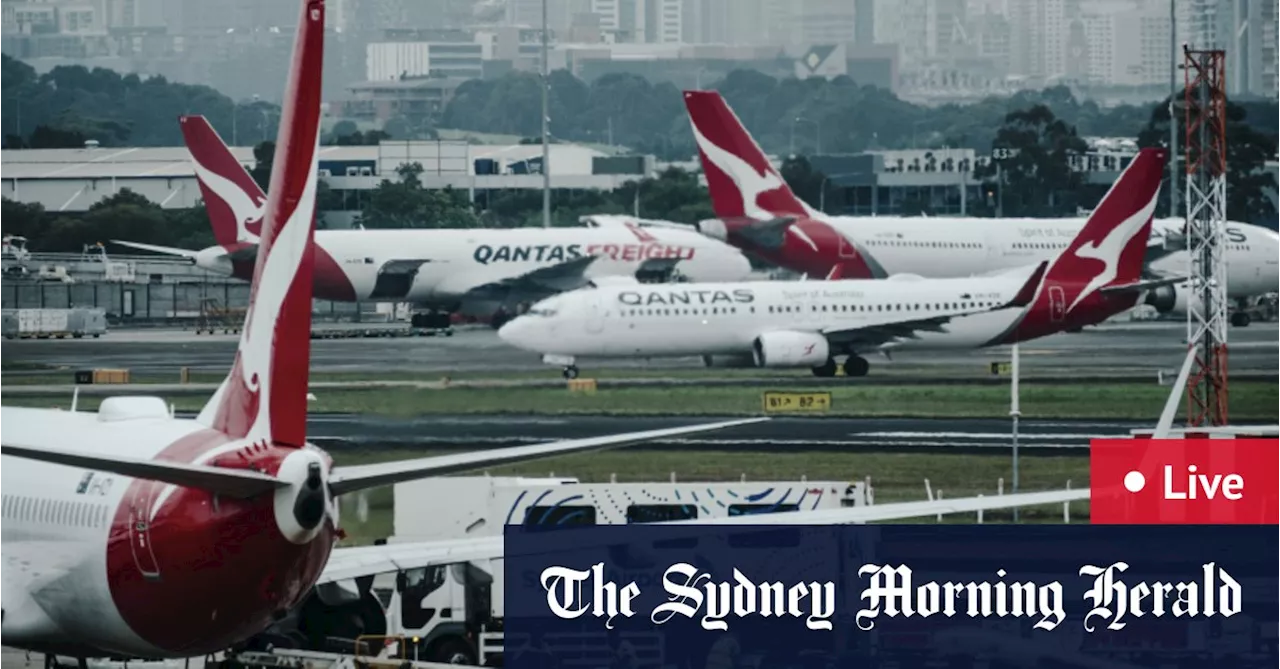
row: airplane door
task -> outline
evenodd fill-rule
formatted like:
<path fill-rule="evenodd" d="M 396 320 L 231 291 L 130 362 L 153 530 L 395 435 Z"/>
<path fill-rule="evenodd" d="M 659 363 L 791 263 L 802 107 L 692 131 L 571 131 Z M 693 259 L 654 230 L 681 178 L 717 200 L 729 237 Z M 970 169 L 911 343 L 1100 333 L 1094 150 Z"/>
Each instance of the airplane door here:
<path fill-rule="evenodd" d="M 157 493 L 165 485 L 149 481 L 142 481 L 140 485 L 136 488 L 131 501 L 129 528 L 131 548 L 136 567 L 147 581 L 159 581 L 161 576 L 154 554 L 150 532 L 150 509 Z"/>
<path fill-rule="evenodd" d="M 602 332 L 604 326 L 601 299 L 599 295 L 592 295 L 588 303 L 585 324 L 586 331 L 591 334 L 598 334 Z"/>
<path fill-rule="evenodd" d="M 1053 285 L 1048 288 L 1050 322 L 1062 322 L 1065 317 L 1065 311 L 1066 309 L 1064 292 L 1061 286 Z"/>
<path fill-rule="evenodd" d="M 857 249 L 855 247 L 843 234 L 837 233 L 839 240 L 839 257 L 843 259 L 852 259 L 858 257 Z"/>

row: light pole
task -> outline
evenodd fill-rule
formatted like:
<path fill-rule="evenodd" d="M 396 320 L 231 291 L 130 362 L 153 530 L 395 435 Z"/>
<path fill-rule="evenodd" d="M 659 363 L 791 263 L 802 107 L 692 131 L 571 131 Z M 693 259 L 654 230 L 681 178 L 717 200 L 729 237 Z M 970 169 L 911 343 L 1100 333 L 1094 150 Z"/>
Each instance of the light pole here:
<path fill-rule="evenodd" d="M 1019 489 L 1019 437 L 1018 433 L 1020 413 L 1019 396 L 1019 386 L 1020 366 L 1019 345 L 1015 342 L 1012 347 L 1011 374 L 1012 378 L 1011 385 L 1011 405 L 1010 414 L 1012 422 L 1012 492 L 1016 495 Z M 1020 519 L 1016 505 L 1013 509 L 1013 519 L 1015 523 Z"/>
<path fill-rule="evenodd" d="M 1169 130 L 1170 134 L 1169 143 L 1169 196 L 1170 210 L 1169 215 L 1172 219 L 1177 217 L 1178 205 L 1177 155 L 1178 149 L 1178 140 L 1177 136 L 1178 124 L 1176 116 L 1176 77 L 1178 57 L 1176 27 L 1176 15 L 1175 0 L 1170 0 L 1170 52 L 1169 107 L 1170 119 Z"/>
<path fill-rule="evenodd" d="M 549 158 L 550 154 L 549 143 L 549 84 L 548 12 L 547 8 L 548 0 L 542 0 L 541 60 L 542 80 L 542 150 L 543 192 L 543 228 L 549 228 L 551 224 L 551 190 Z"/>

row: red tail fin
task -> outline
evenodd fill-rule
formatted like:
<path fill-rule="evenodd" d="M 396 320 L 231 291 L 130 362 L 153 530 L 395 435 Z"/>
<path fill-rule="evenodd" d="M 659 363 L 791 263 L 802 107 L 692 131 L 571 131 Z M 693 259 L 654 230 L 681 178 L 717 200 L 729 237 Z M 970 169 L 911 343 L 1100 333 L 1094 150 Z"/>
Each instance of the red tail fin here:
<path fill-rule="evenodd" d="M 1099 289 L 1109 285 L 1135 282 L 1140 278 L 1161 180 L 1167 158 L 1167 149 L 1142 149 L 1108 191 L 1073 241 L 1055 260 L 1046 274 L 1047 281 L 1064 287 L 1065 313 Z"/>
<path fill-rule="evenodd" d="M 179 118 L 186 146 L 190 152 L 205 205 L 217 243 L 225 247 L 241 242 L 256 243 L 260 235 L 266 196 L 244 167 L 237 160 L 204 116 L 184 116 Z"/>
<path fill-rule="evenodd" d="M 312 251 L 314 231 L 323 47 L 324 0 L 308 0 L 304 5 L 295 44 L 276 145 L 274 166 L 244 328 L 233 370 L 201 416 L 208 419 L 211 426 L 233 436 L 269 440 L 278 445 L 300 447 L 305 443 L 306 401 L 308 379 L 314 255 Z"/>
<path fill-rule="evenodd" d="M 770 162 L 768 158 L 718 92 L 712 91 L 684 91 L 684 97 L 716 215 L 720 218 L 747 217 L 758 219 L 771 219 L 782 215 L 813 216 L 815 212 L 794 194 Z"/>

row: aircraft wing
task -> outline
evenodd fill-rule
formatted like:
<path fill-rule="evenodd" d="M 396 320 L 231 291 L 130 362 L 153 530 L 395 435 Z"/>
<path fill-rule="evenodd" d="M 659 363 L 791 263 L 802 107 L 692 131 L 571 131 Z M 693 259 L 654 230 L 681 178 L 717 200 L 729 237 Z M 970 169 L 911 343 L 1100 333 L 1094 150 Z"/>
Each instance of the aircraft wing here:
<path fill-rule="evenodd" d="M 110 240 L 111 243 L 142 250 L 169 255 L 184 257 L 194 262 L 198 254 L 198 252 L 185 249 L 155 245 L 118 240 Z"/>
<path fill-rule="evenodd" d="M 467 293 L 492 298 L 502 299 L 511 294 L 527 295 L 537 298 L 585 287 L 589 283 L 584 273 L 598 258 L 598 256 L 585 256 L 554 265 L 540 268 L 521 275 L 473 287 Z"/>
<path fill-rule="evenodd" d="M 1105 294 L 1120 292 L 1149 290 L 1150 289 L 1170 285 L 1175 285 L 1186 281 L 1191 277 L 1185 276 L 1161 277 L 1163 278 L 1144 280 L 1132 283 L 1107 286 L 1098 291 Z"/>
<path fill-rule="evenodd" d="M 444 475 L 558 455 L 620 447 L 636 443 L 763 422 L 769 418 L 748 418 L 737 420 L 560 441 L 383 463 L 342 467 L 335 467 L 331 473 L 329 483 L 332 494 L 336 495 L 417 479 Z"/>
<path fill-rule="evenodd" d="M 1042 261 L 1011 300 L 989 307 L 934 311 L 923 314 L 916 312 L 909 314 L 894 312 L 884 312 L 879 321 L 866 323 L 854 328 L 830 328 L 822 332 L 829 340 L 865 349 L 888 345 L 906 339 L 916 339 L 918 332 L 946 332 L 946 326 L 953 318 L 1007 309 L 1024 307 L 1031 303 L 1048 267 L 1048 261 Z"/>
<path fill-rule="evenodd" d="M 109 240 L 113 243 L 142 250 L 188 258 L 194 262 L 198 258 L 199 252 L 185 249 L 118 240 Z M 256 243 L 241 242 L 229 248 L 224 248 L 225 255 L 229 260 L 238 261 L 251 261 L 255 259 L 257 250 Z"/>
<path fill-rule="evenodd" d="M 503 557 L 503 539 L 501 535 L 445 540 L 334 549 L 316 585 L 390 572 L 477 560 L 497 559 Z"/>
<path fill-rule="evenodd" d="M 932 516 L 939 514 L 971 513 L 1010 508 L 1087 501 L 1090 497 L 1090 489 L 1065 490 L 872 505 L 825 510 L 763 513 L 726 517 L 663 522 L 658 524 L 675 528 L 685 527 L 690 537 L 702 534 L 706 525 L 733 526 L 866 524 Z M 499 535 L 458 539 L 335 549 L 320 579 L 320 584 L 403 570 L 477 560 L 506 558 L 503 537 Z M 574 542 L 582 545 L 582 537 L 576 537 Z M 671 538 L 680 538 L 678 528 Z"/>

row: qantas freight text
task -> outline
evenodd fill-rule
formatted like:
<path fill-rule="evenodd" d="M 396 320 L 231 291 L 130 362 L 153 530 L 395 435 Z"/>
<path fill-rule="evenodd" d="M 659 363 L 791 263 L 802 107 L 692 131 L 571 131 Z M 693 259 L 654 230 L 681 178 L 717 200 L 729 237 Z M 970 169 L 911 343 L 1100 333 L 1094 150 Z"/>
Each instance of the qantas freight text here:
<path fill-rule="evenodd" d="M 603 256 L 616 261 L 635 262 L 653 259 L 666 259 L 689 260 L 694 258 L 697 249 L 686 246 L 654 243 L 638 243 L 634 244 L 593 244 L 584 246 L 579 244 L 559 245 L 502 245 L 496 246 L 480 245 L 473 254 L 473 260 L 483 265 L 499 262 L 564 262 L 587 256 Z"/>

